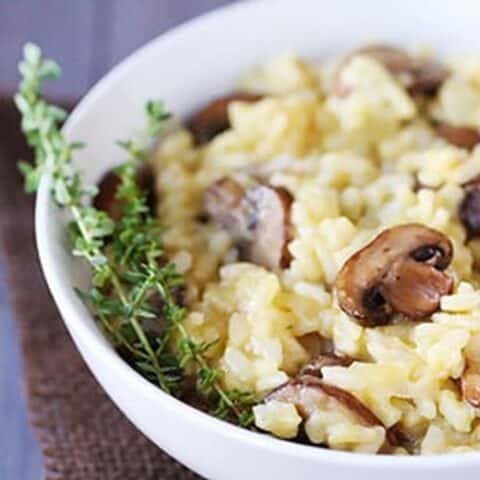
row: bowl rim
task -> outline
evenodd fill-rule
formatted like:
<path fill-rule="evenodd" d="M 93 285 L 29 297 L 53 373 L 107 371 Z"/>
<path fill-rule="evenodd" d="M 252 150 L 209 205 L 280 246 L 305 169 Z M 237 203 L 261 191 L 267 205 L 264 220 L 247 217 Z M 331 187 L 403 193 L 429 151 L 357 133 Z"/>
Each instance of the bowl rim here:
<path fill-rule="evenodd" d="M 480 466 L 480 454 L 476 452 L 448 453 L 437 455 L 400 456 L 394 455 L 378 455 L 331 450 L 313 445 L 305 445 L 279 439 L 270 435 L 250 431 L 221 420 L 197 409 L 175 398 L 149 382 L 119 357 L 107 342 L 101 342 L 85 322 L 83 313 L 74 302 L 75 296 L 72 285 L 66 285 L 61 282 L 59 273 L 61 269 L 57 260 L 50 242 L 51 222 L 57 217 L 49 214 L 52 208 L 56 208 L 50 198 L 51 179 L 47 176 L 42 176 L 35 204 L 35 235 L 41 267 L 51 294 L 72 337 L 77 336 L 89 344 L 107 362 L 118 377 L 170 412 L 188 417 L 189 421 L 227 439 L 234 439 L 277 454 L 299 459 L 316 459 L 333 465 L 344 462 L 356 467 L 367 467 L 373 469 L 394 468 L 409 471 L 427 467 L 429 471 L 456 467 L 460 461 L 463 466 Z M 184 22 L 149 41 L 135 50 L 111 69 L 89 89 L 70 114 L 62 130 L 67 137 L 71 137 L 84 114 L 94 108 L 97 101 L 115 83 L 130 70 L 135 68 L 135 64 L 144 56 L 164 42 L 187 34 L 190 29 L 224 15 L 234 15 L 237 10 L 251 9 L 253 15 L 256 8 L 269 4 L 273 4 L 272 0 L 246 0 L 221 7 Z M 289 0 L 276 0 L 275 4 L 291 2 Z"/>

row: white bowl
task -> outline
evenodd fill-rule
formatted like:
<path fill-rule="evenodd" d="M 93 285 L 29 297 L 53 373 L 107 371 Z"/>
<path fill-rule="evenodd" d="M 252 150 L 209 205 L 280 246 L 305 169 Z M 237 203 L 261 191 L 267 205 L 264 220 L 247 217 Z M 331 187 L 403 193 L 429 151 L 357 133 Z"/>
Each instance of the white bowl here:
<path fill-rule="evenodd" d="M 122 160 L 123 154 L 114 144 L 115 140 L 131 137 L 142 125 L 142 107 L 147 98 L 163 98 L 170 109 L 181 116 L 218 94 L 230 91 L 237 73 L 284 50 L 292 49 L 303 55 L 319 58 L 327 54 L 340 53 L 371 40 L 408 44 L 425 43 L 440 51 L 480 51 L 478 28 L 480 6 L 476 0 L 403 0 L 399 3 L 380 0 L 310 0 L 278 0 L 241 3 L 209 14 L 186 24 L 150 43 L 123 62 L 94 87 L 74 111 L 65 127 L 68 139 L 85 141 L 89 146 L 76 157 L 85 172 L 87 181 L 95 182 L 103 171 Z M 44 272 L 53 297 L 77 346 L 91 370 L 108 394 L 134 424 L 156 444 L 184 464 L 209 479 L 270 479 L 281 480 L 321 478 L 382 480 L 451 479 L 454 474 L 464 480 L 478 478 L 480 454 L 447 455 L 434 457 L 388 457 L 346 453 L 286 442 L 237 428 L 198 411 L 165 394 L 136 373 L 118 357 L 99 332 L 90 313 L 71 288 L 85 282 L 85 267 L 70 256 L 64 232 L 65 219 L 50 202 L 48 179 L 43 179 L 37 201 L 36 226 L 38 247 Z"/>

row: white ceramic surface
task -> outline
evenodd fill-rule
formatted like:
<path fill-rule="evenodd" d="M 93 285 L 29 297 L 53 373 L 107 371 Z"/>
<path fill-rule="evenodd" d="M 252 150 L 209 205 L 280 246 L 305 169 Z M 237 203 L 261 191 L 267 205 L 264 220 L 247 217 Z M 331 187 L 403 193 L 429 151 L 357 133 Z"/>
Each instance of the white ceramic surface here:
<path fill-rule="evenodd" d="M 182 116 L 210 98 L 230 90 L 236 75 L 250 66 L 286 49 L 292 49 L 312 58 L 343 52 L 368 41 L 379 40 L 403 44 L 426 43 L 441 51 L 480 51 L 478 28 L 480 4 L 477 0 L 406 0 L 400 1 L 368 0 L 266 0 L 238 4 L 202 17 L 176 29 L 147 45 L 117 67 L 93 88 L 72 114 L 65 128 L 68 138 L 87 142 L 88 147 L 76 155 L 89 181 L 95 181 L 103 171 L 122 159 L 122 153 L 114 144 L 115 139 L 131 137 L 142 126 L 142 106 L 148 98 L 163 98 L 170 109 Z M 451 480 L 453 476 L 467 480 L 479 477 L 480 454 L 449 455 L 437 457 L 392 457 L 351 454 L 289 443 L 239 429 L 203 414 L 162 393 L 122 362 L 99 333 L 90 314 L 74 293 L 72 286 L 82 284 L 85 278 L 85 268 L 69 255 L 64 235 L 64 219 L 49 201 L 48 179 L 43 179 L 37 202 L 36 220 L 37 238 L 41 261 L 50 289 L 74 341 L 92 371 L 109 395 L 136 426 L 164 450 L 208 479 L 272 479 L 279 480 L 329 478 L 344 480 L 422 479 Z"/>

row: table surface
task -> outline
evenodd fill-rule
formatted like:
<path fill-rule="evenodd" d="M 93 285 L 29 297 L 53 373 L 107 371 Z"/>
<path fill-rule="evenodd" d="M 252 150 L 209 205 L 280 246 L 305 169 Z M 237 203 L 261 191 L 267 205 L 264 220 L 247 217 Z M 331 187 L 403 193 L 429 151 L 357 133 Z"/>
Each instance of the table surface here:
<path fill-rule="evenodd" d="M 0 0 L 0 92 L 14 92 L 18 79 L 16 68 L 23 44 L 27 41 L 37 42 L 44 50 L 45 54 L 58 60 L 64 70 L 61 82 L 49 85 L 47 93 L 54 98 L 69 100 L 79 98 L 100 77 L 115 64 L 142 44 L 181 22 L 222 5 L 230 3 L 234 0 L 23 0 Z M 37 480 L 42 477 L 40 454 L 27 422 L 22 393 L 21 368 L 14 324 L 9 311 L 6 295 L 6 279 L 0 266 L 0 426 L 0 480 Z"/>

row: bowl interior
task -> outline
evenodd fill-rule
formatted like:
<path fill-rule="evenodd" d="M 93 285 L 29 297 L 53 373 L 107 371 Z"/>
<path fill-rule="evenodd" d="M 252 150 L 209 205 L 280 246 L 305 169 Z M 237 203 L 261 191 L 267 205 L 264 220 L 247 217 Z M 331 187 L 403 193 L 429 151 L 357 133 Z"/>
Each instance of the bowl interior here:
<path fill-rule="evenodd" d="M 265 0 L 238 4 L 202 17 L 167 34 L 147 45 L 122 63 L 96 85 L 75 110 L 66 125 L 65 132 L 69 139 L 86 142 L 87 148 L 77 153 L 75 159 L 82 168 L 87 182 L 94 182 L 105 171 L 124 158 L 122 151 L 115 145 L 115 140 L 135 137 L 143 124 L 143 105 L 147 99 L 163 98 L 169 110 L 182 117 L 209 99 L 233 89 L 238 74 L 255 64 L 266 60 L 278 53 L 289 49 L 316 60 L 332 54 L 339 54 L 359 45 L 374 41 L 390 42 L 401 45 L 429 45 L 439 52 L 479 50 L 478 19 L 480 9 L 476 0 L 458 2 L 439 0 L 389 2 L 378 0 L 351 1 L 303 0 Z M 108 351 L 109 347 L 96 327 L 91 315 L 75 294 L 72 286 L 85 286 L 86 276 L 85 266 L 70 256 L 64 233 L 65 218 L 48 200 L 48 179 L 44 179 L 38 196 L 36 221 L 38 246 L 41 260 L 50 289 L 70 331 L 85 357 L 87 349 Z M 138 376 L 119 361 L 115 367 L 128 376 Z M 289 451 L 319 452 L 307 447 L 289 445 Z M 137 383 L 138 388 L 149 388 L 148 383 Z M 388 459 L 399 463 L 407 464 L 404 459 Z M 275 447 L 284 443 L 268 439 Z M 87 361 L 95 374 L 96 366 Z M 245 439 L 255 437 L 247 433 Z M 113 355 L 107 360 L 115 362 Z"/>

